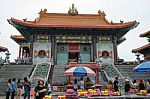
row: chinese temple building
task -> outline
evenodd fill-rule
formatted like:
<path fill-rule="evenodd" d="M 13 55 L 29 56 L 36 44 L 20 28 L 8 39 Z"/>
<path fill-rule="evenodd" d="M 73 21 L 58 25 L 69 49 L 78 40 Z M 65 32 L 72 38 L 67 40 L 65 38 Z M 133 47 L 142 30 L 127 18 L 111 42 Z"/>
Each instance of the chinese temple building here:
<path fill-rule="evenodd" d="M 144 55 L 144 60 L 148 60 L 149 62 L 150 58 L 150 31 L 148 31 L 139 35 L 141 36 L 139 37 L 146 37 L 149 43 L 138 48 L 132 50 L 133 53 L 140 53 Z"/>
<path fill-rule="evenodd" d="M 72 5 L 73 6 L 69 9 L 68 13 L 48 13 L 46 9 L 40 11 L 39 13 L 39 17 L 32 21 L 28 21 L 27 19 L 20 20 L 12 18 L 8 19 L 9 25 L 10 24 L 16 28 L 21 34 L 22 35 L 12 35 L 11 37 L 14 41 L 20 45 L 19 56 L 20 58 L 25 57 L 31 58 L 34 65 L 39 62 L 46 62 L 53 61 L 55 66 L 56 65 L 65 65 L 70 63 L 68 62 L 78 62 L 87 63 L 95 61 L 95 59 L 102 59 L 104 63 L 112 63 L 112 64 L 116 62 L 118 57 L 117 48 L 118 45 L 125 40 L 124 35 L 130 30 L 136 27 L 139 23 L 135 21 L 129 22 L 125 22 L 121 21 L 118 23 L 114 23 L 113 21 L 109 22 L 106 18 L 106 17 L 105 13 L 99 10 L 97 14 L 79 14 L 76 8 Z"/>

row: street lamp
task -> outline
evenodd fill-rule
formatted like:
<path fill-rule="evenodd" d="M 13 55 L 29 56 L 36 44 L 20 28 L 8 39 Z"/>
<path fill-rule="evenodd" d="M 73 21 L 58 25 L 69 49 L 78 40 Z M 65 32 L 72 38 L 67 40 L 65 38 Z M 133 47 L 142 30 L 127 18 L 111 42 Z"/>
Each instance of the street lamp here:
<path fill-rule="evenodd" d="M 6 57 L 5 56 L 6 64 L 7 66 L 9 63 L 9 59 L 10 57 L 9 56 L 11 55 L 7 49 L 7 52 L 5 53 Z"/>
<path fill-rule="evenodd" d="M 135 55 L 138 63 L 140 63 L 140 53 L 138 51 Z"/>

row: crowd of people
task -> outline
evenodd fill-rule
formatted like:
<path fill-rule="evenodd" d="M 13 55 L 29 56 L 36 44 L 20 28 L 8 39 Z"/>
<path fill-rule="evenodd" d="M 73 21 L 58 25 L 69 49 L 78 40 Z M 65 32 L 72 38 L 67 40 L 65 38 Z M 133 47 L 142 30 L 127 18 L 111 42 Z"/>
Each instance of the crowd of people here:
<path fill-rule="evenodd" d="M 135 80 L 132 82 L 128 79 L 123 80 L 125 81 L 124 87 L 124 91 L 125 93 L 129 93 L 131 90 L 132 89 L 136 89 L 137 91 L 142 90 L 147 90 L 147 93 L 150 93 L 150 80 L 148 79 L 147 81 L 141 80 L 139 81 Z M 113 83 L 111 82 L 112 83 L 107 83 L 113 86 L 109 89 L 111 90 L 111 89 L 115 91 L 119 91 L 119 84 L 118 77 L 115 77 L 115 79 Z"/>
<path fill-rule="evenodd" d="M 124 79 L 125 84 L 123 85 L 125 86 L 122 86 L 124 90 L 125 93 L 129 93 L 131 90 L 132 89 L 136 89 L 137 91 L 142 90 L 147 90 L 147 93 L 150 93 L 150 82 L 149 78 L 148 80 L 144 82 L 144 80 L 136 81 L 135 79 L 132 83 L 129 79 Z M 74 90 L 76 91 L 78 89 L 87 89 L 87 84 L 85 83 L 93 83 L 89 78 L 89 77 L 86 78 L 88 79 L 84 81 L 82 77 L 81 78 L 78 82 L 77 79 L 74 79 Z M 115 77 L 115 79 L 112 83 L 112 81 L 108 81 L 108 83 L 106 87 L 108 87 L 104 89 L 106 89 L 114 91 L 121 91 L 120 86 L 118 79 L 118 77 Z"/>
<path fill-rule="evenodd" d="M 50 82 L 48 81 L 46 85 L 44 84 L 44 80 L 40 79 L 39 78 L 37 86 L 33 89 L 31 89 L 31 84 L 27 77 L 25 77 L 23 82 L 22 83 L 21 79 L 18 79 L 17 83 L 15 78 L 11 79 L 13 80 L 9 79 L 7 85 L 7 87 L 5 92 L 6 96 L 6 99 L 10 99 L 9 98 L 11 95 L 11 99 L 15 99 L 14 98 L 16 95 L 16 99 L 22 99 L 22 98 L 22 94 L 24 98 L 23 99 L 30 99 L 31 94 L 31 90 L 35 91 L 34 92 L 34 99 L 41 99 L 47 94 L 51 94 L 52 90 Z M 136 81 L 135 79 L 131 84 L 130 80 L 126 79 L 125 80 L 124 91 L 125 93 L 129 93 L 131 89 L 143 90 L 147 90 L 148 93 L 150 93 L 150 81 L 148 78 L 148 80 L 144 82 L 144 80 Z M 90 80 L 89 76 L 84 82 L 84 79 L 81 77 L 79 81 L 75 78 L 74 80 L 73 87 L 76 92 L 79 89 L 83 90 L 88 88 L 88 84 L 93 85 L 95 84 Z M 110 80 L 108 83 L 107 89 L 110 90 L 116 91 L 120 91 L 119 88 L 119 84 L 118 77 L 115 77 L 115 79 L 113 83 Z M 21 91 L 24 90 L 24 93 Z"/>
<path fill-rule="evenodd" d="M 31 93 L 32 87 L 31 89 L 31 84 L 27 77 L 25 77 L 23 82 L 21 82 L 21 79 L 18 79 L 17 83 L 15 78 L 11 79 L 13 80 L 9 79 L 7 85 L 7 87 L 5 93 L 6 99 L 9 99 L 11 95 L 11 99 L 15 99 L 14 98 L 16 95 L 16 99 L 22 99 L 22 95 L 23 95 L 23 99 L 30 99 Z M 41 79 L 39 79 L 38 81 L 38 85 L 33 89 L 34 94 L 33 92 L 34 99 L 42 99 L 46 94 L 50 94 L 52 90 L 51 91 L 51 86 L 49 81 L 46 85 L 46 87 L 43 80 Z"/>

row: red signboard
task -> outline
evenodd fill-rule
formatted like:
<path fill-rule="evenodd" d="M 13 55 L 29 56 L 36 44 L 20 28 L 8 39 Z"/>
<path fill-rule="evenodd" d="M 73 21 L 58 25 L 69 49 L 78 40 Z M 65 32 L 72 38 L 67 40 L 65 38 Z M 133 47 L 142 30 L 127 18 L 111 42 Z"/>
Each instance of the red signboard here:
<path fill-rule="evenodd" d="M 69 50 L 78 50 L 79 52 L 79 44 L 69 44 L 68 49 Z"/>

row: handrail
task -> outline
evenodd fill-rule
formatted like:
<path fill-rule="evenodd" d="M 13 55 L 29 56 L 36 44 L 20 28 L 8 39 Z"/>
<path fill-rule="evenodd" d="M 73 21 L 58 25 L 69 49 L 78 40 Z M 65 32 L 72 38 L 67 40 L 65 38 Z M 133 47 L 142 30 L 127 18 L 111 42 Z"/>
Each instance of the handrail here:
<path fill-rule="evenodd" d="M 113 67 L 117 72 L 121 78 L 125 78 L 124 77 L 118 69 L 112 64 L 111 64 Z"/>
<path fill-rule="evenodd" d="M 46 79 L 47 82 L 49 75 L 51 67 L 51 62 L 49 62 L 49 66 L 48 73 Z"/>
<path fill-rule="evenodd" d="M 107 74 L 105 70 L 103 70 L 103 71 L 105 75 L 109 82 L 111 80 L 112 82 L 112 78 L 110 78 Z"/>
<path fill-rule="evenodd" d="M 35 72 L 38 65 L 38 63 L 37 63 L 30 77 L 30 80 L 32 78 Z"/>

